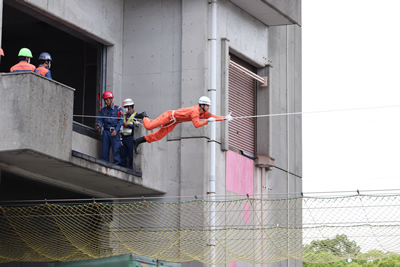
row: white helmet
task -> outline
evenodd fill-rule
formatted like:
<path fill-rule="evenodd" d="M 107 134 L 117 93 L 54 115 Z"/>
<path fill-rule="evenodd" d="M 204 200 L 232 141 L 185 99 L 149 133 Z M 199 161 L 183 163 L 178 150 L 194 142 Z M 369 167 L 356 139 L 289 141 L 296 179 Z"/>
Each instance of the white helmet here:
<path fill-rule="evenodd" d="M 199 104 L 211 105 L 211 101 L 210 98 L 206 96 L 203 96 L 199 98 L 198 103 Z"/>
<path fill-rule="evenodd" d="M 124 100 L 123 103 L 123 107 L 132 106 L 134 105 L 134 103 L 132 99 L 128 98 Z"/>

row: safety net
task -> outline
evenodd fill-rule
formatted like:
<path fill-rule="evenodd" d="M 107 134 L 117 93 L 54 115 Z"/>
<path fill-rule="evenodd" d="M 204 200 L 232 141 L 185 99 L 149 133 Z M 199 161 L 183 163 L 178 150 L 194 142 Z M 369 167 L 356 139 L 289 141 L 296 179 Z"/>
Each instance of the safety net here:
<path fill-rule="evenodd" d="M 356 195 L 343 197 L 301 197 L 281 199 L 262 199 L 252 198 L 218 201 L 197 200 L 166 203 L 140 200 L 136 202 L 122 204 L 93 202 L 84 204 L 49 204 L 18 206 L 2 205 L 0 215 L 0 263 L 15 261 L 36 262 L 73 261 L 107 257 L 131 253 L 170 262 L 198 261 L 203 263 L 218 265 L 240 260 L 252 263 L 272 263 L 292 258 L 311 263 L 327 263 L 349 258 L 353 259 L 372 260 L 400 254 L 400 195 Z"/>

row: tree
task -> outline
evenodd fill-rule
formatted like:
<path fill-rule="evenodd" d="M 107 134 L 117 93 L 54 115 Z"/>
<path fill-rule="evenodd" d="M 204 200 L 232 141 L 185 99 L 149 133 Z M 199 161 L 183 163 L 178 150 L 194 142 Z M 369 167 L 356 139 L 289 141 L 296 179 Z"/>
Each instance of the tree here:
<path fill-rule="evenodd" d="M 318 254 L 324 252 L 328 253 L 341 259 L 354 258 L 360 253 L 361 249 L 356 243 L 355 241 L 350 241 L 346 235 L 342 234 L 343 235 L 336 235 L 334 239 L 316 240 L 312 241 L 310 245 L 306 245 L 304 248 L 305 252 L 312 252 Z"/>

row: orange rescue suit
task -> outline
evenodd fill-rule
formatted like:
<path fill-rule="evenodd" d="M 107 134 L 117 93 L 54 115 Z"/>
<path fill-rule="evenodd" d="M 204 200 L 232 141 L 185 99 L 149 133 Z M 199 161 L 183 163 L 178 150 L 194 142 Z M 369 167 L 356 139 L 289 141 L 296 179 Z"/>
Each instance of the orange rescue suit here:
<path fill-rule="evenodd" d="M 197 128 L 201 127 L 208 124 L 208 118 L 213 117 L 218 121 L 224 120 L 226 118 L 223 116 L 218 116 L 214 115 L 209 112 L 204 112 L 200 114 L 200 105 L 195 106 L 186 108 L 182 108 L 174 111 L 172 110 L 168 110 L 152 121 L 148 117 L 143 118 L 143 123 L 144 127 L 148 130 L 152 130 L 156 128 L 162 126 L 159 130 L 153 133 L 149 134 L 144 137 L 148 143 L 160 140 L 173 130 L 178 124 L 178 123 L 192 121 L 193 125 Z M 207 119 L 203 121 L 199 121 L 199 119 Z"/>

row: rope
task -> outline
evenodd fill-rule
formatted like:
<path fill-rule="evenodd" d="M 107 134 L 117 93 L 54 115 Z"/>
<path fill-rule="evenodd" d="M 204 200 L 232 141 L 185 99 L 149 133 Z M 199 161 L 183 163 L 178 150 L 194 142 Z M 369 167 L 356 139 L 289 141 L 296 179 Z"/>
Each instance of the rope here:
<path fill-rule="evenodd" d="M 388 106 L 383 106 L 367 107 L 351 108 L 345 109 L 327 110 L 317 111 L 301 112 L 283 113 L 273 114 L 259 115 L 249 116 L 231 117 L 234 119 L 256 118 L 267 117 L 281 116 L 300 115 L 306 114 L 321 113 L 340 112 L 350 111 L 365 110 L 375 109 L 392 108 L 396 108 L 400 107 L 400 105 L 392 105 Z"/>
<path fill-rule="evenodd" d="M 305 114 L 325 113 L 336 112 L 344 112 L 348 111 L 367 110 L 377 109 L 392 108 L 399 108 L 400 106 L 400 105 L 389 105 L 387 106 L 363 107 L 343 109 L 327 110 L 314 111 L 304 112 L 305 111 L 299 112 L 282 113 L 270 114 L 259 115 L 245 116 L 239 116 L 233 117 L 232 115 L 232 120 L 240 119 L 253 118 L 271 117 L 280 116 L 302 115 Z M 124 118 L 109 117 L 101 116 L 79 115 L 72 115 L 75 117 L 99 118 L 109 118 L 118 119 L 122 119 Z"/>

